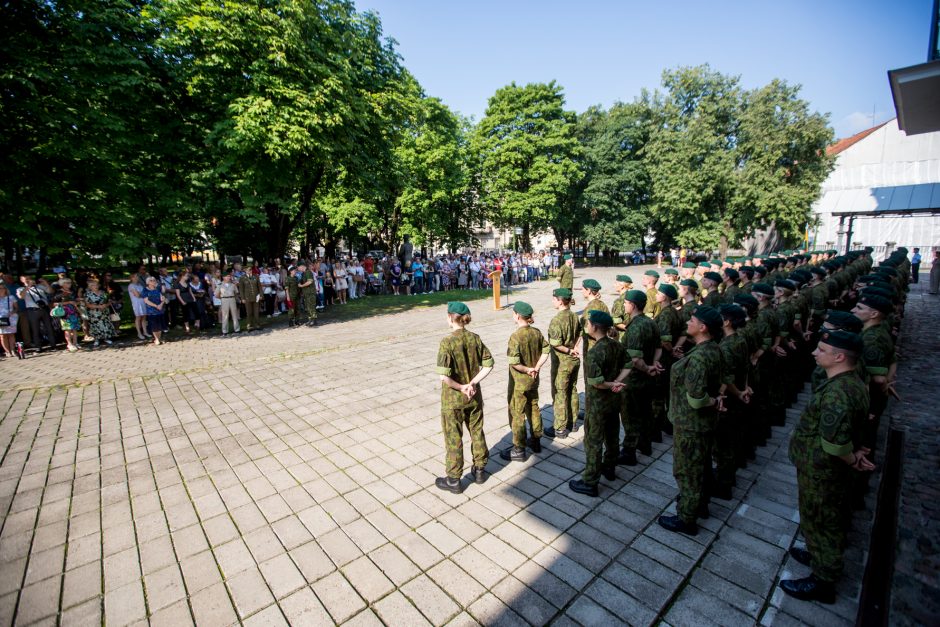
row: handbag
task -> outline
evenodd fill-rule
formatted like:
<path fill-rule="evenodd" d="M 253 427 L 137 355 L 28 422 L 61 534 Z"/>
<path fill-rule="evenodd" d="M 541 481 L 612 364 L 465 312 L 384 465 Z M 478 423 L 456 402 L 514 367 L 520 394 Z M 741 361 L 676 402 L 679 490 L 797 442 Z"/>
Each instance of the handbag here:
<path fill-rule="evenodd" d="M 55 305 L 50 312 L 50 316 L 60 318 L 65 316 L 65 312 L 64 308 L 60 305 Z"/>
<path fill-rule="evenodd" d="M 120 314 L 111 305 L 110 310 L 109 318 L 112 323 L 120 322 L 121 318 Z"/>

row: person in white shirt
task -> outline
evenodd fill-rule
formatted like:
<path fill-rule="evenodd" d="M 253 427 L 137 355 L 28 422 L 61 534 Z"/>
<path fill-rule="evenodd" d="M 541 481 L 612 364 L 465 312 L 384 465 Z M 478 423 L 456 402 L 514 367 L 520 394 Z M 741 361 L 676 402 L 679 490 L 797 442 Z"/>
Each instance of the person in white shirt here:
<path fill-rule="evenodd" d="M 263 267 L 259 276 L 259 281 L 261 285 L 265 311 L 268 318 L 272 317 L 272 315 L 279 315 L 275 310 L 277 280 L 277 276 L 272 271 L 270 267 Z"/>
<path fill-rule="evenodd" d="M 481 267 L 477 257 L 474 256 L 470 263 L 469 267 L 471 275 L 471 288 L 475 290 L 479 288 Z"/>

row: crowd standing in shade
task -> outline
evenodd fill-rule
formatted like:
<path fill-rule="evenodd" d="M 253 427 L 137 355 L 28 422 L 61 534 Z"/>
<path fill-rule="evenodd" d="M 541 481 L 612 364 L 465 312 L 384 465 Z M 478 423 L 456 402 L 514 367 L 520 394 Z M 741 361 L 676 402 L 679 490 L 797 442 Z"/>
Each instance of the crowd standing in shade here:
<path fill-rule="evenodd" d="M 738 470 L 754 460 L 756 448 L 767 444 L 773 426 L 783 426 L 787 410 L 808 381 L 812 395 L 791 437 L 788 454 L 797 471 L 801 529 L 807 545 L 790 548 L 793 559 L 810 567 L 809 576 L 780 581 L 784 593 L 800 599 L 834 603 L 852 509 L 863 508 L 881 414 L 895 389 L 897 340 L 912 268 L 903 247 L 875 267 L 870 248 L 839 255 L 834 251 L 790 251 L 780 254 L 680 264 L 681 268 L 644 272 L 641 291 L 629 275 L 616 275 L 617 298 L 609 308 L 600 297 L 601 285 L 591 277 L 581 281 L 584 307 L 580 317 L 573 312 L 573 259 L 565 254 L 551 301 L 556 312 L 548 327 L 547 339 L 534 326 L 533 307 L 521 301 L 513 306 L 514 331 L 508 343 L 509 409 L 512 446 L 499 454 L 507 462 L 520 462 L 541 451 L 540 437 L 565 439 L 583 418 L 585 465 L 581 477 L 568 483 L 572 492 L 597 497 L 601 478 L 615 480 L 617 466 L 635 466 L 666 433 L 672 435 L 674 475 L 680 490 L 675 515 L 660 517 L 658 523 L 668 531 L 696 536 L 699 519 L 708 518 L 710 499 L 731 500 Z M 446 318 L 451 332 L 442 339 L 437 359 L 445 450 L 445 476 L 436 479 L 437 488 L 456 493 L 463 491 L 462 429 L 469 429 L 473 454 L 472 481 L 484 483 L 488 451 L 483 434 L 483 403 L 480 383 L 495 366 L 493 356 L 477 335 L 467 330 L 471 310 L 462 302 L 450 302 Z M 549 359 L 554 423 L 543 428 L 538 409 L 538 376 Z M 580 368 L 586 382 L 583 412 L 579 412 L 575 383 Z"/>

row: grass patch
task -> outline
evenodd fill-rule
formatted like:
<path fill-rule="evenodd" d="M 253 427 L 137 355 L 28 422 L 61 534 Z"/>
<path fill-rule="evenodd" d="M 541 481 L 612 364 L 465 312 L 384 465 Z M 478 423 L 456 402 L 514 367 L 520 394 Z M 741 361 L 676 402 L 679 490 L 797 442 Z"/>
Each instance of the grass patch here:
<path fill-rule="evenodd" d="M 372 316 L 399 313 L 415 309 L 432 307 L 445 304 L 451 301 L 461 301 L 466 302 L 492 299 L 492 289 L 485 289 L 475 290 L 465 289 L 416 295 L 372 295 L 349 301 L 344 305 L 335 304 L 320 313 L 325 320 L 347 320 Z M 500 294 L 505 295 L 505 289 Z"/>

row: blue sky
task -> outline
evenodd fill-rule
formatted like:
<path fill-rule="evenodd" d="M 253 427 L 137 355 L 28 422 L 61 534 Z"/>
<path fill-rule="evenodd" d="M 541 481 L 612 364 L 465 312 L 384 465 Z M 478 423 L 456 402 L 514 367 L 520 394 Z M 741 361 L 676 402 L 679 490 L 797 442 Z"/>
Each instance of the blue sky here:
<path fill-rule="evenodd" d="M 556 80 L 564 87 L 569 109 L 581 112 L 591 105 L 633 100 L 643 88 L 657 88 L 663 69 L 708 63 L 721 73 L 739 75 L 745 88 L 758 87 L 776 77 L 803 86 L 801 94 L 816 111 L 827 113 L 838 138 L 871 126 L 873 110 L 875 124 L 895 116 L 886 70 L 926 62 L 932 0 L 792 0 L 785 2 L 723 0 L 690 2 L 673 0 L 636 1 L 474 0 L 355 0 L 359 10 L 373 10 L 380 15 L 386 35 L 395 39 L 406 67 L 414 74 L 429 95 L 436 96 L 453 109 L 479 121 L 494 90 L 513 81 L 520 84 Z"/>

